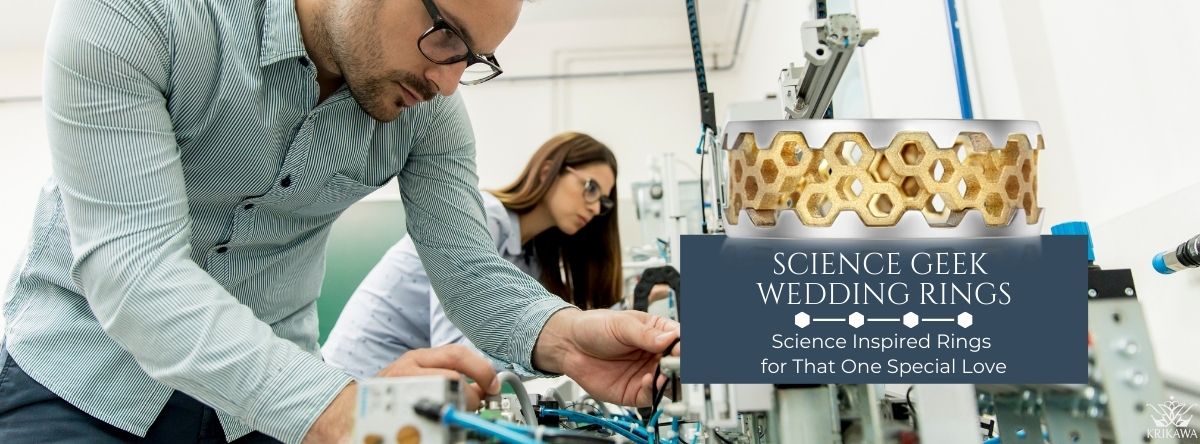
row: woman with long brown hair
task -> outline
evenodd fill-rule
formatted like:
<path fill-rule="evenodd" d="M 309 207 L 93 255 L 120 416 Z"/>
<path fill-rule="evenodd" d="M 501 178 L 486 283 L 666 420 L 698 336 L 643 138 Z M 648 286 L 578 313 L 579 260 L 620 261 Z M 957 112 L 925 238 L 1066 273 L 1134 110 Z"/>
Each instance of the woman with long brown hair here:
<path fill-rule="evenodd" d="M 616 159 L 610 149 L 590 136 L 572 131 L 553 136 L 536 151 L 516 181 L 501 189 L 480 192 L 488 226 L 499 254 L 525 273 L 538 279 L 548 291 L 583 309 L 607 308 L 617 303 L 621 295 L 621 259 L 616 209 Z M 348 302 L 324 346 L 323 353 L 326 361 L 358 377 L 370 377 L 408 350 L 469 341 L 448 321 L 432 288 L 412 241 L 407 237 L 394 245 L 363 281 Z"/>

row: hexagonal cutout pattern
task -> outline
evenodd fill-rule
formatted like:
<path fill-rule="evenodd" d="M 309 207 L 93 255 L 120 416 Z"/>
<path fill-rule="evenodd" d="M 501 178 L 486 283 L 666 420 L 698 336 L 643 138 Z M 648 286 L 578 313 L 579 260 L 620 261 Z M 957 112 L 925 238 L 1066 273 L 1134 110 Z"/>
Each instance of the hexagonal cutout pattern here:
<path fill-rule="evenodd" d="M 1017 200 L 1019 196 L 1020 190 L 1020 184 L 1016 175 L 1012 175 L 1007 178 L 1005 182 L 1005 191 L 1007 195 L 1010 200 Z"/>
<path fill-rule="evenodd" d="M 890 197 L 886 194 L 877 194 L 872 196 L 867 207 L 873 216 L 882 218 L 890 215 L 894 208 L 894 203 Z"/>
<path fill-rule="evenodd" d="M 932 227 L 956 226 L 968 211 L 979 211 L 989 226 L 1008 225 L 1015 209 L 1024 209 L 1030 224 L 1037 221 L 1037 151 L 1028 145 L 1031 138 L 1019 134 L 1010 135 L 1002 146 L 993 146 L 983 133 L 961 132 L 952 147 L 937 147 L 929 133 L 917 131 L 899 131 L 885 148 L 874 148 L 859 132 L 839 132 L 828 135 L 825 147 L 809 147 L 800 130 L 776 133 L 769 146 L 759 147 L 750 133 L 727 135 L 738 142 L 728 151 L 730 176 L 728 223 L 736 224 L 740 213 L 747 210 L 755 224 L 775 224 L 778 210 L 793 210 L 805 226 L 830 226 L 837 211 L 854 211 L 867 226 L 893 226 L 906 211 L 920 211 Z"/>
<path fill-rule="evenodd" d="M 766 184 L 773 184 L 778 177 L 779 170 L 774 161 L 770 159 L 764 159 L 762 167 L 760 169 L 761 176 Z"/>
<path fill-rule="evenodd" d="M 998 193 L 989 193 L 985 199 L 984 204 L 985 213 L 989 216 L 998 217 L 1003 214 L 1004 206 L 1004 201 L 1002 196 Z"/>
<path fill-rule="evenodd" d="M 965 188 L 962 189 L 964 199 L 970 201 L 975 200 L 979 194 L 981 188 L 978 181 L 973 178 L 965 178 L 963 181 Z"/>
<path fill-rule="evenodd" d="M 817 217 L 822 218 L 827 217 L 830 213 L 832 209 L 832 203 L 826 194 L 814 194 L 809 199 L 807 206 L 808 211 Z"/>
<path fill-rule="evenodd" d="M 940 213 L 946 210 L 945 200 L 941 197 L 941 194 L 935 194 L 930 198 L 928 208 L 933 212 Z"/>
<path fill-rule="evenodd" d="M 797 141 L 786 141 L 783 145 L 780 151 L 780 159 L 784 162 L 785 166 L 793 167 L 800 165 L 803 155 L 803 151 L 799 149 Z"/>
<path fill-rule="evenodd" d="M 752 176 L 746 178 L 745 185 L 745 190 L 747 199 L 751 200 L 755 200 L 757 196 L 758 190 L 758 184 L 756 179 Z"/>
<path fill-rule="evenodd" d="M 920 183 L 920 181 L 915 178 L 910 176 L 902 180 L 900 186 L 901 193 L 906 197 L 910 198 L 914 198 L 921 195 L 924 190 Z"/>
<path fill-rule="evenodd" d="M 852 176 L 844 176 L 838 180 L 836 188 L 841 199 L 845 201 L 853 201 L 858 197 L 862 190 L 862 185 L 856 177 Z"/>
<path fill-rule="evenodd" d="M 864 155 L 863 147 L 856 141 L 848 140 L 839 144 L 839 145 L 836 149 L 837 156 L 843 165 L 852 166 L 857 165 L 863 159 Z"/>
<path fill-rule="evenodd" d="M 935 182 L 942 183 L 948 183 L 954 175 L 955 170 L 948 159 L 938 159 L 933 164 L 930 170 L 930 176 Z"/>
<path fill-rule="evenodd" d="M 894 175 L 896 174 L 895 169 L 887 159 L 886 156 L 875 156 L 874 160 L 869 168 L 871 176 L 875 182 L 889 182 Z"/>
<path fill-rule="evenodd" d="M 914 142 L 910 142 L 903 145 L 900 151 L 901 157 L 906 164 L 912 166 L 919 165 L 924 158 L 925 154 L 925 149 L 921 147 L 921 145 Z"/>

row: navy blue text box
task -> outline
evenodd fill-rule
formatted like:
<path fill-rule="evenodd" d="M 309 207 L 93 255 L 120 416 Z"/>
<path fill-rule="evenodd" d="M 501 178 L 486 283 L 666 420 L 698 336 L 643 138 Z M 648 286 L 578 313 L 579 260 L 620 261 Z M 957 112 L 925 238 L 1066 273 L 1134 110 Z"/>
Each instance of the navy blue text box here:
<path fill-rule="evenodd" d="M 1087 273 L 1085 236 L 1048 236 L 1013 239 L 944 240 L 774 240 L 731 239 L 721 236 L 683 236 L 681 250 L 682 379 L 686 383 L 1087 383 Z"/>

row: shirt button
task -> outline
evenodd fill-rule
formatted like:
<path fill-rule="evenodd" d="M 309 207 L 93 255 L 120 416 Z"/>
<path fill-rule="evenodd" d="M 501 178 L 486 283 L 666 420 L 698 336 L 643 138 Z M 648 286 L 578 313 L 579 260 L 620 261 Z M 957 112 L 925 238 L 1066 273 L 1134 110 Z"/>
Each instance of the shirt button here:
<path fill-rule="evenodd" d="M 223 245 L 221 246 L 219 246 L 216 250 L 217 253 L 222 254 L 228 251 L 228 247 L 227 247 Z"/>
<path fill-rule="evenodd" d="M 249 210 L 253 208 L 254 208 L 255 204 L 251 203 L 245 204 L 243 208 L 246 210 Z"/>
<path fill-rule="evenodd" d="M 304 57 L 300 57 L 299 56 L 298 61 L 301 66 L 307 67 L 309 64 L 308 58 Z"/>
<path fill-rule="evenodd" d="M 292 182 L 290 175 L 287 175 L 281 180 L 280 185 L 281 187 L 285 187 L 285 188 L 290 186 Z"/>

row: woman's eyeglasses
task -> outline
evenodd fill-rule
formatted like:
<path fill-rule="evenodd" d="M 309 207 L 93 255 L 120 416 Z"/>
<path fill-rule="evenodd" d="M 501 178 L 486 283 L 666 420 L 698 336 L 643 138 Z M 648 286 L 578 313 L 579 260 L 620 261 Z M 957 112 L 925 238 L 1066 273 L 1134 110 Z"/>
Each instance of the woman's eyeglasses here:
<path fill-rule="evenodd" d="M 565 170 L 583 180 L 583 197 L 588 204 L 600 202 L 600 210 L 599 215 L 606 215 L 610 213 L 615 206 L 615 202 L 607 196 L 603 195 L 600 184 L 592 178 L 583 175 L 573 168 L 567 166 Z"/>

